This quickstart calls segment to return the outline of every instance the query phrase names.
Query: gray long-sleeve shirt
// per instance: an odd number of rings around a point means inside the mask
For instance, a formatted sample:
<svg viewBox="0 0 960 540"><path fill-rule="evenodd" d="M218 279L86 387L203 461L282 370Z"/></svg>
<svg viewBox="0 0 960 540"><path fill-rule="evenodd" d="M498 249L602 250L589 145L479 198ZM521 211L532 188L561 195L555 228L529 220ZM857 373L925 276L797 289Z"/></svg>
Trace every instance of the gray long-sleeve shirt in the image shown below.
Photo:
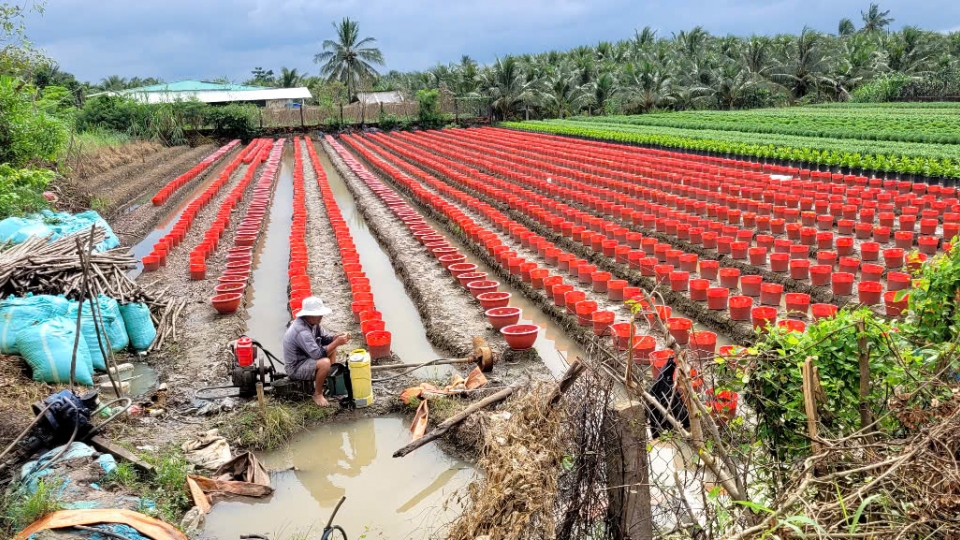
<svg viewBox="0 0 960 540"><path fill-rule="evenodd" d="M301 365L309 360L313 362L328 355L327 346L333 342L336 336L319 325L313 327L302 318L296 318L287 329L283 341L283 356L286 373L296 373Z"/></svg>

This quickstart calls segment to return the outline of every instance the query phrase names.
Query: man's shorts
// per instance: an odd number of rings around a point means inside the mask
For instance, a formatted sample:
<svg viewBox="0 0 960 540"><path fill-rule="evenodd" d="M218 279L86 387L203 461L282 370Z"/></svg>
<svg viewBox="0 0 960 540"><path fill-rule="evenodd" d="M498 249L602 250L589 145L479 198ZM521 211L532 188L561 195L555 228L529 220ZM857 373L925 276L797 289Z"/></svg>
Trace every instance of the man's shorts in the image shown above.
<svg viewBox="0 0 960 540"><path fill-rule="evenodd" d="M287 377L292 380L306 380L311 381L315 380L317 367L317 361L313 360L307 360L298 365L292 372L287 372Z"/></svg>

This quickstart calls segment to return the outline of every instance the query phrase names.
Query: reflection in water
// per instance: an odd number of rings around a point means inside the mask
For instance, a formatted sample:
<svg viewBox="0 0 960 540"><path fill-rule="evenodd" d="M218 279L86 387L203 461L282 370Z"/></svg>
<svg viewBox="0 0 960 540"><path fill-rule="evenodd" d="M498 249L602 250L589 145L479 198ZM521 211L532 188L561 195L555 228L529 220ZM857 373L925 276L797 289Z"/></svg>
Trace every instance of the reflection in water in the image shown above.
<svg viewBox="0 0 960 540"><path fill-rule="evenodd" d="M293 151L288 148L281 161L277 183L270 210L261 233L263 237L254 256L252 274L247 291L248 333L276 356L282 357L282 338L290 318L288 310L288 277L287 272L290 251L289 240L293 209ZM283 369L282 363L277 365L278 369Z"/></svg>
<svg viewBox="0 0 960 540"><path fill-rule="evenodd" d="M404 362L413 363L426 361L448 356L433 347L428 340L422 320L412 300L407 295L403 284L396 275L388 255L384 252L369 230L361 212L357 209L355 200L324 151L320 149L318 154L336 201L348 225L365 273L370 280L370 284L376 303L381 309L386 328L393 334L392 349ZM415 376L435 375L452 372L445 365L414 371Z"/></svg>
<svg viewBox="0 0 960 540"><path fill-rule="evenodd" d="M240 534L267 533L276 538L281 530L287 537L309 530L317 537L333 508L342 496L348 497L335 520L352 539L364 534L369 538L403 539L408 538L425 538L459 514L460 507L450 501L451 508L443 509L447 499L471 479L472 471L469 464L448 456L431 443L400 460L390 457L394 451L409 441L409 429L399 417L384 417L323 426L303 434L281 451L265 456L267 466L276 469L294 468L294 470L272 474L272 484L276 491L270 499L221 502L208 515L203 538L236 539Z"/></svg>

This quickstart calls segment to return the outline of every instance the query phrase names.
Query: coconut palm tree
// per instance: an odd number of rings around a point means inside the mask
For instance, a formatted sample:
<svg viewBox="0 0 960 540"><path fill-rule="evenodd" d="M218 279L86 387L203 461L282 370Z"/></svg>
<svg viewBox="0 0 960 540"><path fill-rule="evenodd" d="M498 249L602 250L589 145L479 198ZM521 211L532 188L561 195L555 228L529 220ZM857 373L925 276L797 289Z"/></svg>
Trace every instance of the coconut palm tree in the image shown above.
<svg viewBox="0 0 960 540"><path fill-rule="evenodd" d="M519 112L522 107L536 102L535 84L528 80L522 71L518 59L513 56L507 56L502 59L497 58L494 64L481 75L482 79L481 87L484 93L492 99L492 105L498 119L507 119Z"/></svg>
<svg viewBox="0 0 960 540"><path fill-rule="evenodd" d="M618 96L622 91L616 76L610 72L604 72L598 76L595 80L588 84L583 88L585 96L585 102L589 108L588 112L592 114L594 112L601 115L605 114L607 105L610 100Z"/></svg>
<svg viewBox="0 0 960 540"><path fill-rule="evenodd" d="M120 91L128 88L128 83L126 79L118 75L112 75L103 79L102 78L99 84L100 89L104 91Z"/></svg>
<svg viewBox="0 0 960 540"><path fill-rule="evenodd" d="M848 18L842 18L839 23L838 28L838 36L849 36L854 34L856 30L852 21Z"/></svg>
<svg viewBox="0 0 960 540"><path fill-rule="evenodd" d="M279 76L276 80L276 84L281 88L293 88L301 86L303 83L304 76L298 72L297 68L289 69L286 67L281 67L281 71Z"/></svg>
<svg viewBox="0 0 960 540"><path fill-rule="evenodd" d="M579 79L577 70L571 69L568 65L562 64L553 69L542 81L541 85L537 92L540 97L539 103L551 116L563 118L572 112L576 112L585 101L585 94L581 86L577 84Z"/></svg>
<svg viewBox="0 0 960 540"><path fill-rule="evenodd" d="M795 100L803 97L812 91L816 91L825 78L831 61L823 35L805 26L803 31L788 47L786 51L787 55L783 64L771 75L771 79L789 91L791 95Z"/></svg>
<svg viewBox="0 0 960 540"><path fill-rule="evenodd" d="M347 86L350 100L354 96L363 83L371 80L379 75L373 65L384 65L384 58L382 52L377 48L372 46L376 41L373 37L359 38L359 26L357 22L345 17L339 24L333 23L337 36L336 40L325 39L322 44L323 51L315 55L314 62L322 65L321 74L331 80L338 80Z"/></svg>
<svg viewBox="0 0 960 540"><path fill-rule="evenodd" d="M889 17L890 10L880 12L879 4L871 3L867 11L861 13L864 25L861 29L862 32L872 32L885 30L895 19Z"/></svg>

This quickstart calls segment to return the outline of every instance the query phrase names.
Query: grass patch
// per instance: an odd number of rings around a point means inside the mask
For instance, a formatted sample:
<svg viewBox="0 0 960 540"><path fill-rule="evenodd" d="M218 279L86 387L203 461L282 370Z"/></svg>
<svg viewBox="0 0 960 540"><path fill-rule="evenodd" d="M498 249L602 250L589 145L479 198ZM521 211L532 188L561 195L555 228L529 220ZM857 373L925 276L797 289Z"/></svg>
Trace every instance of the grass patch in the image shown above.
<svg viewBox="0 0 960 540"><path fill-rule="evenodd" d="M129 462L118 463L116 468L104 478L103 484L104 488L128 490L143 499L139 511L149 515L154 515L170 523L176 524L186 510L193 506L186 483L186 476L191 473L191 467L185 459L180 449L175 446L170 446L158 452L141 453L140 457L155 468L152 474L140 472ZM143 501L151 501L156 504L155 508L149 503Z"/></svg>
<svg viewBox="0 0 960 540"><path fill-rule="evenodd" d="M221 434L226 438L242 447L258 450L272 450L286 443L293 434L310 425L318 423L331 414L331 410L318 407L310 400L296 403L280 402L267 398L266 411L263 416L256 403L251 403L242 410L222 419L218 424Z"/></svg>
<svg viewBox="0 0 960 540"><path fill-rule="evenodd" d="M83 153L93 153L98 151L103 148L118 147L128 143L132 140L128 134L108 129L95 128L74 135L74 139L73 144Z"/></svg>
<svg viewBox="0 0 960 540"><path fill-rule="evenodd" d="M3 496L0 500L0 507L2 518L2 526L0 532L6 537L12 537L14 533L21 530L43 516L61 509L61 503L59 496L61 482L56 480L48 482L41 478L37 483L37 488L33 493L27 494L23 488Z"/></svg>

